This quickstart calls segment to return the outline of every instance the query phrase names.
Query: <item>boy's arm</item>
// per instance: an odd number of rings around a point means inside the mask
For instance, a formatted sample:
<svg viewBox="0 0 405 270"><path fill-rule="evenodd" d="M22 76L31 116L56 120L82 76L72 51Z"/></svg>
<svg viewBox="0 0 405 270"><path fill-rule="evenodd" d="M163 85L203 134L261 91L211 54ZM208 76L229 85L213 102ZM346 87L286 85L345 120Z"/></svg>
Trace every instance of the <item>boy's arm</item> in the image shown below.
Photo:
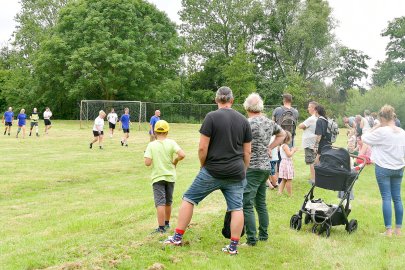
<svg viewBox="0 0 405 270"><path fill-rule="evenodd" d="M145 157L144 160L145 165L148 166L152 165L152 159L150 158Z"/></svg>
<svg viewBox="0 0 405 270"><path fill-rule="evenodd" d="M177 157L174 159L173 164L175 167L179 161L184 159L185 157L185 152L181 149L177 151Z"/></svg>

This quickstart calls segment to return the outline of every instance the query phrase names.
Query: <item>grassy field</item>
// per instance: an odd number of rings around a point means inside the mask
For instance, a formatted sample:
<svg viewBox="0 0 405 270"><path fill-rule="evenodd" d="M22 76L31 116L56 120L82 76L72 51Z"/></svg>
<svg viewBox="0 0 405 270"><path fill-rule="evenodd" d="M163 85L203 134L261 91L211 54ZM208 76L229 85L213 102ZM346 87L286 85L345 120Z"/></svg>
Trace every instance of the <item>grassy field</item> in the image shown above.
<svg viewBox="0 0 405 270"><path fill-rule="evenodd" d="M379 234L384 231L380 197L374 175L373 165L364 170L355 186L355 199L350 217L358 219L359 227L355 234L348 235L343 226L333 227L330 238L320 237L311 233L311 226L305 224L300 232L289 229L289 219L301 206L304 194L309 191L308 178L308 168L304 163L302 150L293 157L297 176L293 183L293 197L278 196L275 191L268 191L268 207L270 215L270 238L268 242L261 242L255 247L240 247L240 256L228 256L221 253L221 247L229 242L220 233L226 205L220 192L213 193L197 207L190 227L185 236L186 245L182 247L164 247L160 242L168 235L150 235L151 231L157 226L150 180L150 169L143 166L143 152L149 139L145 126L139 131L130 131L129 148L121 147L119 142L121 133L117 133L113 139L106 137L104 150L87 148L92 135L91 128L80 129L77 121L53 121L54 126L48 136L17 139L13 136L0 136L1 165L0 172L0 269L150 269L156 262L168 269L405 269L405 237L388 238ZM172 228L175 224L182 194L191 183L199 168L197 153L199 125L172 124L170 135L185 150L187 157L178 165L178 180L176 184ZM337 200L335 192L317 189L315 195L335 204ZM346 138L341 134L337 144L344 146ZM301 139L299 134L297 141L299 146Z"/></svg>

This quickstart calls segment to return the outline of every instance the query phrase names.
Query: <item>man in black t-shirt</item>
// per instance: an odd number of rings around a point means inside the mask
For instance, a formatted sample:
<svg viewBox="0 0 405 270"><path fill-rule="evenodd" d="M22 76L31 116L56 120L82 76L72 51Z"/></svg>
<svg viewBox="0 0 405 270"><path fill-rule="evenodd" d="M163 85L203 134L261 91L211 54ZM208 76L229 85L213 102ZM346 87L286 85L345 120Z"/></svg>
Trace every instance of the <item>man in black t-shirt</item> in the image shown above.
<svg viewBox="0 0 405 270"><path fill-rule="evenodd" d="M227 206L227 211L231 212L231 244L221 249L228 254L237 254L237 248L243 227L244 223L243 208L243 193L246 182L246 170L249 164L251 153L251 147L252 135L249 123L245 117L231 108L233 101L233 97L232 90L227 87L222 87L217 90L215 101L218 105L218 110L208 113L205 118L200 130L200 140L198 153L201 167L200 171L187 191L185 192L179 214L178 221L174 236L170 236L164 243L174 245L181 245L183 235L192 218L194 206L215 190L221 190L226 200Z"/></svg>

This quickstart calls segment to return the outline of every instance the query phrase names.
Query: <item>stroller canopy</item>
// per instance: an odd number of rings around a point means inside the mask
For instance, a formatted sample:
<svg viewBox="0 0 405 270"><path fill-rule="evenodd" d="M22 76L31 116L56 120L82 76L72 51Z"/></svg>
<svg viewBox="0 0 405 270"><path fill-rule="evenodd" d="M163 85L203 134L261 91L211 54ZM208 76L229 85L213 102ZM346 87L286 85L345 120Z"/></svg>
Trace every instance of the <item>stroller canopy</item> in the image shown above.
<svg viewBox="0 0 405 270"><path fill-rule="evenodd" d="M340 148L330 148L326 150L323 150L320 159L320 163L315 165L315 186L320 187L326 189L338 191L347 191L355 179L357 174L351 171L350 160L350 155L346 149Z"/></svg>
<svg viewBox="0 0 405 270"><path fill-rule="evenodd" d="M349 172L351 171L350 160L350 155L346 149L342 148L330 148L328 149L323 151L321 156L320 159L320 163L325 167L331 168L331 169L335 168L339 170L340 171L345 170Z"/></svg>

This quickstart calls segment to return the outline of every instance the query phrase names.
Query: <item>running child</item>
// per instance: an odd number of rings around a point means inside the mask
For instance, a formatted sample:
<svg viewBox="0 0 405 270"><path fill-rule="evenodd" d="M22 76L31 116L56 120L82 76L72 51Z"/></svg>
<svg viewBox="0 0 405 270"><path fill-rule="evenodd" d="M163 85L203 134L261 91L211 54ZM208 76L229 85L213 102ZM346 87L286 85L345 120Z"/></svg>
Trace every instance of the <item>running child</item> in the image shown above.
<svg viewBox="0 0 405 270"><path fill-rule="evenodd" d="M18 136L21 130L22 130L22 136L23 140L25 137L25 133L26 127L25 129L27 115L25 113L25 109L21 109L21 110L17 117L18 121L18 128L16 136L17 139L18 137Z"/></svg>
<svg viewBox="0 0 405 270"><path fill-rule="evenodd" d="M38 128L39 116L37 110L37 108L34 108L32 113L30 117L31 120L30 125L30 131L29 136L31 136L34 125L36 128L36 136L39 137Z"/></svg>
<svg viewBox="0 0 405 270"><path fill-rule="evenodd" d="M124 135L122 139L121 140L121 146L124 146L128 147L128 145L127 141L129 137L129 128L131 124L130 119L129 108L125 108L124 110L124 114L122 115L120 119Z"/></svg>
<svg viewBox="0 0 405 270"><path fill-rule="evenodd" d="M100 111L99 112L99 116L95 119L93 127L93 134L94 138L92 142L90 143L89 148L92 149L94 143L98 141L99 143L99 149L103 149L103 144L102 146L103 139L103 135L104 119L106 115L106 113L102 110Z"/></svg>
<svg viewBox="0 0 405 270"><path fill-rule="evenodd" d="M118 120L118 116L115 112L114 108L111 108L111 112L107 115L107 119L109 123L110 137L111 138L112 138L116 124Z"/></svg>
<svg viewBox="0 0 405 270"><path fill-rule="evenodd" d="M278 193L281 194L284 190L284 188L286 188L288 195L291 196L292 194L292 181L294 177L294 170L292 157L294 153L298 151L295 147L290 148L289 143L291 142L292 136L290 132L286 131L286 136L283 143L280 148L281 164L280 162L279 172L279 176L282 180L280 184L279 185L279 189Z"/></svg>
<svg viewBox="0 0 405 270"><path fill-rule="evenodd" d="M10 137L11 127L13 123L14 118L14 114L12 110L12 107L10 107L9 106L8 111L5 112L3 116L3 123L5 123L5 129L4 134L5 136L8 130L8 134Z"/></svg>
<svg viewBox="0 0 405 270"><path fill-rule="evenodd" d="M48 134L48 130L52 127L50 119L52 117L52 113L49 108L50 107L46 107L46 109L44 113L43 114L44 121L45 127L45 134Z"/></svg>
<svg viewBox="0 0 405 270"><path fill-rule="evenodd" d="M154 132L156 136L156 140L149 143L144 154L144 161L146 166L152 166L151 176L154 196L155 205L157 213L158 228L153 233L165 233L168 228L170 228L170 221L172 206L172 201L174 186L176 179L176 170L175 170L177 163L185 157L185 153L174 140L167 138L169 128L169 124L162 119L155 123ZM173 159L174 154L177 154L177 158Z"/></svg>

